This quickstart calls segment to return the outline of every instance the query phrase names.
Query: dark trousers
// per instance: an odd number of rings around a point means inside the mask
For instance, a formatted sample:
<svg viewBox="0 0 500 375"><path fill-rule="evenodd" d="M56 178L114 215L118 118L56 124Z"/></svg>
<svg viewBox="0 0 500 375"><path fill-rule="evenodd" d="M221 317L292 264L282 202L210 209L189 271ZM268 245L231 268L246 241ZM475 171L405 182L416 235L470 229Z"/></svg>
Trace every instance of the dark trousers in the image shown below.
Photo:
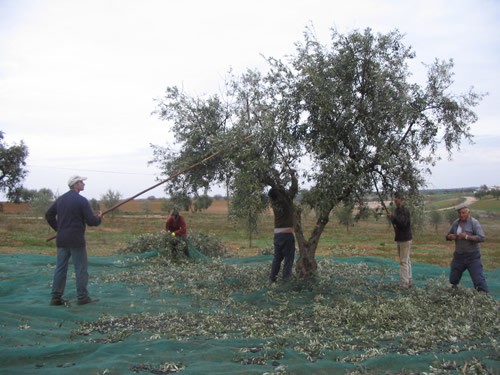
<svg viewBox="0 0 500 375"><path fill-rule="evenodd" d="M84 299L88 297L88 292L87 287L89 278L88 269L88 262L86 248L82 247L80 248L57 248L57 264L54 273L52 289L52 294L53 298L61 298L64 294L66 283L69 261L71 257L73 261L76 278L76 287L78 299Z"/></svg>
<svg viewBox="0 0 500 375"><path fill-rule="evenodd" d="M283 271L283 280L289 280L292 275L292 270L295 254L295 239L293 233L274 233L274 256L271 268L270 279L272 282L276 281L278 274L280 270L282 261L284 260Z"/></svg>
<svg viewBox="0 0 500 375"><path fill-rule="evenodd" d="M452 285L456 286L460 282L462 275L465 270L468 270L472 280L475 289L479 291L487 292L489 291L483 272L483 268L481 260L480 252L478 251L471 253L464 253L460 254L456 252L454 253L452 261L449 280Z"/></svg>

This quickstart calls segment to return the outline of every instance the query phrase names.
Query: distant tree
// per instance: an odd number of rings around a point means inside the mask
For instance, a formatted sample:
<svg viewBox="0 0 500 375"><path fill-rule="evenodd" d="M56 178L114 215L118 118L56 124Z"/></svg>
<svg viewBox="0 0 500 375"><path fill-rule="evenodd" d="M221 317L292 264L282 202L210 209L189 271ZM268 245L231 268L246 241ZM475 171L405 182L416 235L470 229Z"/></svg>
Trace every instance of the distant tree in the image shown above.
<svg viewBox="0 0 500 375"><path fill-rule="evenodd" d="M171 212L174 206L174 204L168 199L162 198L161 201L160 210L163 212L167 213L167 214Z"/></svg>
<svg viewBox="0 0 500 375"><path fill-rule="evenodd" d="M89 200L89 202L93 210L96 212L100 210L100 206L98 200L97 200L94 198L93 198Z"/></svg>
<svg viewBox="0 0 500 375"><path fill-rule="evenodd" d="M429 219L431 224L434 226L436 234L437 232L438 234L438 230L439 224L441 224L443 220L443 217L440 211L436 210L432 210L429 215Z"/></svg>
<svg viewBox="0 0 500 375"><path fill-rule="evenodd" d="M148 216L151 212L151 200L147 199L145 200L143 200L142 205L143 210L146 216Z"/></svg>
<svg viewBox="0 0 500 375"><path fill-rule="evenodd" d="M229 217L237 223L241 224L245 230L247 234L249 242L249 247L252 247L252 243L253 235L257 233L259 220L262 213L268 205L268 199L261 191L253 185L254 180L244 180L240 176L234 179L232 187L237 194L243 198L229 201Z"/></svg>
<svg viewBox="0 0 500 375"><path fill-rule="evenodd" d="M371 215L372 210L366 204L362 204L358 206L358 210L355 216L354 215L354 219L356 222L362 220L367 220Z"/></svg>
<svg viewBox="0 0 500 375"><path fill-rule="evenodd" d="M35 189L27 189L23 187L20 187L16 188L13 194L16 196L15 202L13 203L19 203L24 202L28 203L33 199L37 192Z"/></svg>
<svg viewBox="0 0 500 375"><path fill-rule="evenodd" d="M26 159L29 153L26 145L21 141L19 145L8 146L4 141L4 132L0 130L0 192L6 193L6 196L9 201L18 203L22 200L19 195L22 191L22 183L28 173L28 169L25 169L26 163Z"/></svg>
<svg viewBox="0 0 500 375"><path fill-rule="evenodd" d="M336 215L338 219L339 224L344 225L346 228L347 232L350 232L350 227L354 224L355 220L353 214L353 207L349 205L345 204L341 204L343 205L338 206L336 211Z"/></svg>
<svg viewBox="0 0 500 375"><path fill-rule="evenodd" d="M474 196L479 199L481 199L489 194L489 189L487 185L481 185L477 191L475 192Z"/></svg>
<svg viewBox="0 0 500 375"><path fill-rule="evenodd" d="M447 210L445 215L446 217L447 222L451 225L454 221L458 218L457 211L453 209L454 210Z"/></svg>
<svg viewBox="0 0 500 375"><path fill-rule="evenodd" d="M33 192L31 198L29 202L31 212L35 214L36 216L43 217L46 211L55 198L54 194L51 190L46 188L41 189Z"/></svg>
<svg viewBox="0 0 500 375"><path fill-rule="evenodd" d="M212 205L213 199L207 195L205 194L206 195L199 196L194 199L193 204L193 210L196 212L200 212L207 209Z"/></svg>
<svg viewBox="0 0 500 375"><path fill-rule="evenodd" d="M118 192L113 191L109 188L108 190L105 194L101 196L100 200L102 204L106 210L111 208L117 204L120 200L122 195ZM116 210L111 211L112 219L119 211L119 209L114 209Z"/></svg>
<svg viewBox="0 0 500 375"><path fill-rule="evenodd" d="M500 194L500 189L496 188L490 190L490 194L495 198L497 199L495 200L499 200Z"/></svg>
<svg viewBox="0 0 500 375"><path fill-rule="evenodd" d="M183 192L177 192L172 195L170 199L170 204L171 202L172 208L176 206L179 210L190 211L192 204L192 200L190 196L187 193Z"/></svg>

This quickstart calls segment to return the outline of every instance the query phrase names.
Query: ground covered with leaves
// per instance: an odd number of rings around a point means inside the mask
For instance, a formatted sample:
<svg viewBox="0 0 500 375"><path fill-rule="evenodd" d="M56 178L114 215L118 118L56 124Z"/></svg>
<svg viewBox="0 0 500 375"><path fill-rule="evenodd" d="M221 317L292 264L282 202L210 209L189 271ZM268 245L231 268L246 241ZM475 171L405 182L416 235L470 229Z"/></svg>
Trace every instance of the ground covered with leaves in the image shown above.
<svg viewBox="0 0 500 375"><path fill-rule="evenodd" d="M360 255L347 258L328 256L318 258L318 272L314 280L294 280L269 284L268 277L272 256L267 250L254 257L226 257L224 249L214 236L194 235L188 243L163 233L144 234L129 244L122 253L108 257L89 257L90 296L101 298L98 302L82 306L77 305L74 276L70 270L65 295L69 302L63 306L49 306L51 282L55 263L53 256L36 254L0 254L0 348L2 355L0 373L19 374L125 374L129 373L240 374L498 374L500 366L500 269L488 271L486 275L491 291L489 295L474 291L467 273L458 289L450 289L446 280L447 268L420 263L413 263L414 287L409 290L399 290L399 264L393 260Z"/></svg>
<svg viewBox="0 0 500 375"><path fill-rule="evenodd" d="M444 276L420 275L413 289L406 291L399 291L397 269L394 262L360 258L338 261L328 258L320 260L316 279L307 281L299 280L269 285L267 281L270 263L269 257L199 261L158 256L136 258L133 266L118 272L101 274L99 283L124 283L130 288L146 288L151 296L165 305L163 311L105 314L94 320L81 321L72 334L100 344L110 344L132 340L170 340L185 342L231 343L232 361L247 366L241 373L303 373L292 366L297 357L310 364L308 373L327 373L333 363L338 363L345 373L358 374L419 374L496 374L500 365L499 342L500 324L498 299L466 287L450 290ZM160 363L139 363L129 368L135 372L163 373L188 371L190 363L174 362Z"/></svg>

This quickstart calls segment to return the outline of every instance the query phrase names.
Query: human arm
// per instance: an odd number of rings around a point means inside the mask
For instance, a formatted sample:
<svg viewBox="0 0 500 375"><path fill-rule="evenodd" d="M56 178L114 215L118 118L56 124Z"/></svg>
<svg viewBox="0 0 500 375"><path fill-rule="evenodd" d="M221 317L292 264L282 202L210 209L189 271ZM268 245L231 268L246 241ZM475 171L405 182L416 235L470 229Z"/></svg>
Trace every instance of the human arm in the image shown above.
<svg viewBox="0 0 500 375"><path fill-rule="evenodd" d="M45 214L45 218L51 228L57 231L57 206L55 201L48 209Z"/></svg>
<svg viewBox="0 0 500 375"><path fill-rule="evenodd" d="M455 220L455 222L453 222L445 238L446 238L447 241L450 241L458 239L458 236L456 232L457 230L458 224L458 220Z"/></svg>
<svg viewBox="0 0 500 375"><path fill-rule="evenodd" d="M82 211L85 222L88 226L98 226L101 224L102 220L102 216L103 216L101 211L96 212L95 214L87 199L82 197L85 201L82 201Z"/></svg>
<svg viewBox="0 0 500 375"><path fill-rule="evenodd" d="M185 220L183 216L179 216L177 222L178 228L174 233L177 235L185 238L187 234L187 225Z"/></svg>

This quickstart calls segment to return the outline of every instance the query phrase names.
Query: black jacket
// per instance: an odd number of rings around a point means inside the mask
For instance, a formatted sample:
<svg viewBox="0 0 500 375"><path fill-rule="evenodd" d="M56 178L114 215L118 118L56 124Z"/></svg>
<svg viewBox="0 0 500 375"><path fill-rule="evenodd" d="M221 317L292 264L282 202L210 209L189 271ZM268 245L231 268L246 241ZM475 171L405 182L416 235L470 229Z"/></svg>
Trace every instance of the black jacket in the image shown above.
<svg viewBox="0 0 500 375"><path fill-rule="evenodd" d="M394 229L395 233L395 241L402 242L412 240L411 217L409 209L404 206L398 206L395 210L393 215L391 219Z"/></svg>
<svg viewBox="0 0 500 375"><path fill-rule="evenodd" d="M95 215L87 199L75 191L71 190L61 196L50 206L45 215L46 220L53 229L57 231L56 242L56 247L83 247L86 245L85 236L86 225L93 226L97 226L101 223L101 219Z"/></svg>

